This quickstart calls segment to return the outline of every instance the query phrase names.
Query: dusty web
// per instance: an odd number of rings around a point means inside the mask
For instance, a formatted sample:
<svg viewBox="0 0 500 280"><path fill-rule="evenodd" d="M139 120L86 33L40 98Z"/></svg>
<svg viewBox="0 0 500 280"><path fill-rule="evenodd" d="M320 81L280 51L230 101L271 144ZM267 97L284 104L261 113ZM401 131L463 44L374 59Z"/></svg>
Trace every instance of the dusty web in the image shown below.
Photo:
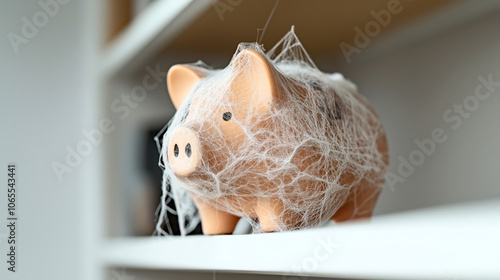
<svg viewBox="0 0 500 280"><path fill-rule="evenodd" d="M388 161L385 135L378 117L364 98L359 95L355 86L340 74L325 74L317 68L297 38L293 29L265 54L261 46L255 43L244 43L240 44L229 65L223 70L211 70L201 63L190 64L192 68L204 73L204 77L195 84L169 124L161 140L160 166L164 168L162 201L157 227L157 234L168 235L169 221L165 219L167 211L175 212L166 206L167 200L174 199L182 235L189 234L201 220L193 196L222 211L248 220L254 232L291 230L321 225L337 215L340 220L369 216L383 183ZM168 159L168 148L175 131L182 127L194 132L199 143L200 162L193 173L181 176L175 173ZM273 70L277 94L271 97L261 95L267 86L251 78L261 76L262 69L255 67L255 62L251 57L241 54L249 50L264 56Z"/></svg>

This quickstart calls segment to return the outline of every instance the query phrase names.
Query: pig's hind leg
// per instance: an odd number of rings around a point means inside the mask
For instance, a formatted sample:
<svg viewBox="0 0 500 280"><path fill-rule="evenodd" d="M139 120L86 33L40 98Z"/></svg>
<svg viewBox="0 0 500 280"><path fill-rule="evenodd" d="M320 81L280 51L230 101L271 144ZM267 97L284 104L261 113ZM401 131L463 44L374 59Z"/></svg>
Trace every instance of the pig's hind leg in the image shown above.
<svg viewBox="0 0 500 280"><path fill-rule="evenodd" d="M373 186L363 187L365 188L356 187L351 191L349 196L346 201L342 207L338 209L331 219L335 222L340 222L349 220L360 219L367 219L371 218L374 209L379 195L382 189Z"/></svg>

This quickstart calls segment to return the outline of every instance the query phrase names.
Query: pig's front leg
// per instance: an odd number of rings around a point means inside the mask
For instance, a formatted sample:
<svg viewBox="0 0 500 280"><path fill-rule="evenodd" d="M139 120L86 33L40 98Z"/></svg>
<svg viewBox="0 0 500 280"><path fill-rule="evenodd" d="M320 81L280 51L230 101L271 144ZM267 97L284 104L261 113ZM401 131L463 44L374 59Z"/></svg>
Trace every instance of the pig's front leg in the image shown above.
<svg viewBox="0 0 500 280"><path fill-rule="evenodd" d="M223 211L217 209L209 205L201 199L196 197L192 196L194 200L199 212L202 225L202 231L206 235L230 234L235 230L236 225L240 218L236 216Z"/></svg>
<svg viewBox="0 0 500 280"><path fill-rule="evenodd" d="M257 216L261 227L262 231L267 232L274 232L279 230L283 225L283 205L282 201L278 199L266 198L259 198L256 209Z"/></svg>

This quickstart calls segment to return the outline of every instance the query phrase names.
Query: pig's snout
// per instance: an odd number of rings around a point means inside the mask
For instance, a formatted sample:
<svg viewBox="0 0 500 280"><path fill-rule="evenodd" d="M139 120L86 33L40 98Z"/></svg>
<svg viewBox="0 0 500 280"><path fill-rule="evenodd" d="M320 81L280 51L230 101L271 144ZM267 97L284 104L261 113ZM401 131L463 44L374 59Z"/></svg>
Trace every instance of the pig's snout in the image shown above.
<svg viewBox="0 0 500 280"><path fill-rule="evenodd" d="M185 127L180 127L174 131L168 144L168 161L174 173L178 175L188 175L194 172L197 168L200 162L200 145L197 137L193 130Z"/></svg>

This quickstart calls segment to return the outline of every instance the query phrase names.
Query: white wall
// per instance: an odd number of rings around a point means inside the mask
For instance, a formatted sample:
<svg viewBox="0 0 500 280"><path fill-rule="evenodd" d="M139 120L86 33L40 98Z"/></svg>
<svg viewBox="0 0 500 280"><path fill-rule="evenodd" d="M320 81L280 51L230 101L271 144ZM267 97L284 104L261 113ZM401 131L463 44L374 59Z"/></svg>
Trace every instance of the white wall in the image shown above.
<svg viewBox="0 0 500 280"><path fill-rule="evenodd" d="M7 272L5 238L0 241L1 264L0 269L0 279L96 279L96 272L92 258L93 250L91 243L99 230L92 215L96 206L88 201L96 202L93 190L98 182L96 175L98 146L70 173L64 174L62 183L58 179L51 166L54 161L64 163L67 154L66 146L75 147L83 138L81 130L93 128L98 115L96 73L95 67L97 43L95 1L59 1L69 3L51 8L54 13L44 19L43 10L36 0L2 1L0 5L0 97L0 182L0 234L6 234L6 202L7 162L17 162L18 184L17 273ZM23 16L32 21L35 14L40 15L38 31L31 34L27 44L20 45L18 54L14 50L8 38L10 31L22 36Z"/></svg>
<svg viewBox="0 0 500 280"><path fill-rule="evenodd" d="M416 167L413 174L394 186L394 191L386 187L377 205L377 213L386 213L457 202L500 197L500 87L496 87L494 92L487 100L480 101L475 111L470 112L470 117L462 119L461 125L456 121L445 120L442 115L456 104L462 104L465 98L469 101L479 83L478 76L487 78L491 73L494 81L500 82L500 14L496 13L477 20L463 24L435 35L380 55L361 58L354 57L350 64L340 60L337 70L358 84L360 92L370 100L379 114L387 131L391 158L391 172L398 175L399 155L408 160L410 153L417 148L414 139L430 138L433 129L442 128L448 139L444 143L436 144L436 151L425 158L424 163ZM458 114L452 113L449 117ZM485 89L480 91L486 93Z"/></svg>

